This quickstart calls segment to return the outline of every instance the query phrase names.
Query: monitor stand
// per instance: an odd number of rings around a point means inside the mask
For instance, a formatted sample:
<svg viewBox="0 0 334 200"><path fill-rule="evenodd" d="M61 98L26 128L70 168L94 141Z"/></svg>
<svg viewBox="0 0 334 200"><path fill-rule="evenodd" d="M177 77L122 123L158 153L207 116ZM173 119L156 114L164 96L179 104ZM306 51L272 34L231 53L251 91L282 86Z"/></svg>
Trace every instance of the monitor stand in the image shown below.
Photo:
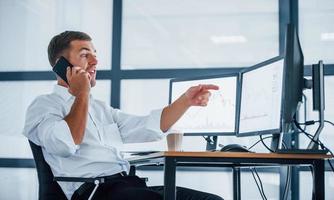
<svg viewBox="0 0 334 200"><path fill-rule="evenodd" d="M272 141L271 144L271 149L275 152L273 153L298 154L326 154L329 152L326 148L325 150L316 148L310 148L308 147L307 149L291 148L281 148L283 147L282 142L283 144L283 136L288 133L288 131L284 131L280 134L277 134L273 135ZM284 130L289 130L290 125L285 125ZM291 133L294 134L296 133Z"/></svg>
<svg viewBox="0 0 334 200"><path fill-rule="evenodd" d="M206 151L212 151L216 150L217 146L217 144L218 136L204 136L204 137L207 142L206 147Z"/></svg>
<svg viewBox="0 0 334 200"><path fill-rule="evenodd" d="M275 134L272 136L271 147L270 149L274 151L272 152L276 152L281 148L280 146L281 142L280 142L283 136L283 133L279 134Z"/></svg>

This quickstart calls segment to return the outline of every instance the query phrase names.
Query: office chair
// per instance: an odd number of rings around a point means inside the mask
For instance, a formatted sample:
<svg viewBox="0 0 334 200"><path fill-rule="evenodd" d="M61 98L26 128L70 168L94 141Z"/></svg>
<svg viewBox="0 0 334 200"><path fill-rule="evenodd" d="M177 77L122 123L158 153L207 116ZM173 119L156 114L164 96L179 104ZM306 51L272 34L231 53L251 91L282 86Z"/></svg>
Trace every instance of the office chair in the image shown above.
<svg viewBox="0 0 334 200"><path fill-rule="evenodd" d="M41 147L35 144L29 140L29 143L32 151L36 166L38 178L39 186L39 200L67 200L67 198L57 182L57 181L80 182L94 183L95 187L90 195L89 200L92 198L96 190L100 183L104 183L105 179L100 177L94 178L67 177L54 177L50 168L50 167L45 160L42 151Z"/></svg>

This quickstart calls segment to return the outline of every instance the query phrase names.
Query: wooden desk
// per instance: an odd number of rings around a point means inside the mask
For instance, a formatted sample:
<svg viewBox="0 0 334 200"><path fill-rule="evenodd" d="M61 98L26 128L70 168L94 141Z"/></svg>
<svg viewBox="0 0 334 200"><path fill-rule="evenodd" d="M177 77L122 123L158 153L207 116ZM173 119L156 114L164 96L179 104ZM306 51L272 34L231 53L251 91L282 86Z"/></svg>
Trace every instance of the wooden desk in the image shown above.
<svg viewBox="0 0 334 200"><path fill-rule="evenodd" d="M330 155L314 154L288 154L266 153L254 153L220 152L170 152L167 151L163 152L158 152L143 156L134 157L128 159L132 166L147 165L160 163L164 165L164 200L175 200L176 198L175 186L176 174L176 166L203 166L208 167L212 166L217 167L217 166L224 167L232 167L234 168L250 166L270 166L293 165L301 166L304 165L312 166L314 170L314 180L313 182L315 190L315 200L325 200L324 177L324 167L325 159L332 157ZM240 170L239 173L239 178L233 180L239 180L239 184L234 182L234 200L240 200Z"/></svg>

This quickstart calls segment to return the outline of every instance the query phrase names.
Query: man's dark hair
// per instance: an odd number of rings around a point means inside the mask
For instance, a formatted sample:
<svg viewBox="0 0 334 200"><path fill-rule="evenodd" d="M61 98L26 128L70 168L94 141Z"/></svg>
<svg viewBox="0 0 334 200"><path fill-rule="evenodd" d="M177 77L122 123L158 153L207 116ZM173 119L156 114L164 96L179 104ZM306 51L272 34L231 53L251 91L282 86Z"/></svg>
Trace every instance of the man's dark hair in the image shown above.
<svg viewBox="0 0 334 200"><path fill-rule="evenodd" d="M80 40L91 41L91 37L87 34L83 32L75 31L65 31L53 37L50 42L48 46L48 58L51 65L52 66L54 66L56 62L56 61L64 52L66 50L70 47L70 43L75 40Z"/></svg>

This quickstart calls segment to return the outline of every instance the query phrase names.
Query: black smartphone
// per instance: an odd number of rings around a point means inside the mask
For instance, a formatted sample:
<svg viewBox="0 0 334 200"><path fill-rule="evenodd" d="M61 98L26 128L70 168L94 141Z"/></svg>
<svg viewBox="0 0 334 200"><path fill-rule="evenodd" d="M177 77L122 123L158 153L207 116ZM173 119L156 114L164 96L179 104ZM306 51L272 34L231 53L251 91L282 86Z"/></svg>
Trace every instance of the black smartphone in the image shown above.
<svg viewBox="0 0 334 200"><path fill-rule="evenodd" d="M56 63L53 68L53 71L60 77L68 84L68 81L66 75L67 67L71 67L72 68L73 66L65 57L61 56Z"/></svg>

